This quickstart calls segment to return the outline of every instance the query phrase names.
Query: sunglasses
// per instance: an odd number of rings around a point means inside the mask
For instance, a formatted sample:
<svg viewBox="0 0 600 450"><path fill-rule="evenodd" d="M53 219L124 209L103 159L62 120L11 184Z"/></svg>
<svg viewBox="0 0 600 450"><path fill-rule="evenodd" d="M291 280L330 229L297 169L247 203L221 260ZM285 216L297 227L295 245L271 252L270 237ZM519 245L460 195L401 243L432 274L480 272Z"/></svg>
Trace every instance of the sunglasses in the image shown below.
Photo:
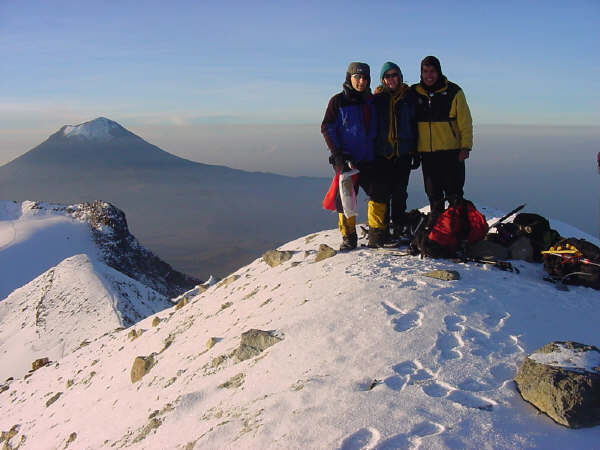
<svg viewBox="0 0 600 450"><path fill-rule="evenodd" d="M368 80L368 76L367 75L359 74L354 74L350 76L355 79L363 79Z"/></svg>
<svg viewBox="0 0 600 450"><path fill-rule="evenodd" d="M385 79L398 78L400 77L399 73L391 73L389 74L384 74L383 78Z"/></svg>

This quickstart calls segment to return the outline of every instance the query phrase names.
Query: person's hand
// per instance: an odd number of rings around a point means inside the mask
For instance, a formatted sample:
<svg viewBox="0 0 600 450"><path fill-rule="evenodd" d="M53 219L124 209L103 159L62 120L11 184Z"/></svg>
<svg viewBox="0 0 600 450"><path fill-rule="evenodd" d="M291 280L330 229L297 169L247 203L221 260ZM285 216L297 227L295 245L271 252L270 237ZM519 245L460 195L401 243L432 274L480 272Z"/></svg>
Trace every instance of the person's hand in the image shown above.
<svg viewBox="0 0 600 450"><path fill-rule="evenodd" d="M339 155L335 155L333 165L334 169L337 173L342 171L345 165L345 159L342 155L338 154Z"/></svg>
<svg viewBox="0 0 600 450"><path fill-rule="evenodd" d="M464 160L469 158L469 155L471 150L466 148L460 149L458 157L459 161L464 161Z"/></svg>
<svg viewBox="0 0 600 450"><path fill-rule="evenodd" d="M421 163L421 155L418 153L412 153L410 156L410 169L413 170L419 168Z"/></svg>

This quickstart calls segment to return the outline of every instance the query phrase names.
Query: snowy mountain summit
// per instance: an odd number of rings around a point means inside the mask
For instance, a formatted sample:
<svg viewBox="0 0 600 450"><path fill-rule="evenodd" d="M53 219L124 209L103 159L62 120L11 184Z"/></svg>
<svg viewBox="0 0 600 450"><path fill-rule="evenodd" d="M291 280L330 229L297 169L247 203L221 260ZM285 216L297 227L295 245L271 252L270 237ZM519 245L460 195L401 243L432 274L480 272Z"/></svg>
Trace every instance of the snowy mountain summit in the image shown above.
<svg viewBox="0 0 600 450"><path fill-rule="evenodd" d="M66 125L61 128L59 132L66 137L78 137L92 140L109 141L117 137L134 135L116 122L103 117L100 117L93 120L77 125Z"/></svg>
<svg viewBox="0 0 600 450"><path fill-rule="evenodd" d="M48 357L55 361L74 350L83 341L95 338L118 327L127 327L150 315L172 306L171 299L195 286L200 281L178 272L142 246L129 232L124 213L108 203L98 202L67 206L32 202L21 203L2 201L0 205L0 266L3 272L0 281L0 380L10 376L23 376L31 366L32 359Z"/></svg>
<svg viewBox="0 0 600 450"><path fill-rule="evenodd" d="M360 249L316 261L320 245L337 246L340 238L336 229L300 238L279 247L281 264L272 266L260 258L175 307L142 320L130 329L111 332L31 374L27 379L10 380L0 387L0 429L9 445L27 449L47 448L246 449L294 448L383 449L427 448L594 448L600 441L600 427L574 430L562 427L522 400L512 380L525 357L552 340L571 340L598 346L597 320L600 310L597 291L579 286L563 292L543 280L543 270L539 264L515 262L521 273L508 272L486 265L402 256L395 251ZM459 279L445 282L425 275L435 269L457 270Z"/></svg>

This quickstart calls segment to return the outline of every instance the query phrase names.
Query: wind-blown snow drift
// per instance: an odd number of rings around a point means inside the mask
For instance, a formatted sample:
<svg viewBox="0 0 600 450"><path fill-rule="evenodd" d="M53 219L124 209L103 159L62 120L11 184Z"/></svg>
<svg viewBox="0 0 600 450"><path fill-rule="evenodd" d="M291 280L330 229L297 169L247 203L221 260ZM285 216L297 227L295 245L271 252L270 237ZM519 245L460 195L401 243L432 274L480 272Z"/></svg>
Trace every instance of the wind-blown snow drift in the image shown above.
<svg viewBox="0 0 600 450"><path fill-rule="evenodd" d="M400 256L392 252L362 249L314 263L314 257L319 244L339 245L338 230L329 230L287 243L280 249L294 252L290 260L273 269L259 259L199 295L182 308L165 311L138 323L134 328L145 332L131 342L127 331L114 332L40 370L26 380L13 380L0 395L0 431L15 430L11 443L24 439L23 448L62 448L69 442L75 448L306 448L379 449L406 448L592 448L600 441L600 428L572 430L555 424L521 399L511 379L527 354L553 340L572 340L598 346L597 319L600 309L597 291L577 286L564 293L543 280L542 266L518 261L520 275L486 266ZM261 328L283 339L256 357L239 363L231 353L239 346L242 332ZM129 373L137 356L152 356L153 365L141 380L132 384ZM441 268L459 271L461 280L448 282L423 277L423 272ZM204 346L210 337L214 347Z"/></svg>

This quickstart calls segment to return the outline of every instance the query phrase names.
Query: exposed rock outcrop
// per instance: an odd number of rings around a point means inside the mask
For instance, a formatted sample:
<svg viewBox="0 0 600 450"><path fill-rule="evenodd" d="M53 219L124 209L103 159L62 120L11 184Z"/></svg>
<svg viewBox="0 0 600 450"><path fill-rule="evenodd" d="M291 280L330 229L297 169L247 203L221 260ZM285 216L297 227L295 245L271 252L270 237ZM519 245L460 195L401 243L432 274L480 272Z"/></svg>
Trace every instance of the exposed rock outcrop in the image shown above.
<svg viewBox="0 0 600 450"><path fill-rule="evenodd" d="M596 347L573 342L554 342L544 346L526 358L518 371L515 381L523 398L548 415L558 423L571 428L576 428L600 425L600 350Z"/></svg>
<svg viewBox="0 0 600 450"><path fill-rule="evenodd" d="M117 270L170 298L176 297L202 283L200 280L174 270L171 266L151 252L140 245L136 238L129 232L125 214L110 203L98 201L91 203L83 203L67 207L64 209L74 217L89 223L96 243L100 249L104 262L109 266Z"/></svg>
<svg viewBox="0 0 600 450"><path fill-rule="evenodd" d="M315 262L319 262L320 261L336 255L338 253L333 248L325 244L320 244L318 252L315 258Z"/></svg>
<svg viewBox="0 0 600 450"><path fill-rule="evenodd" d="M439 279L445 281L460 280L460 275L457 271L449 270L434 270L429 272L423 273L423 275L432 278Z"/></svg>
<svg viewBox="0 0 600 450"><path fill-rule="evenodd" d="M135 358L130 374L131 382L134 383L140 380L144 375L148 373L155 363L154 355L152 354L148 356L139 356Z"/></svg>
<svg viewBox="0 0 600 450"><path fill-rule="evenodd" d="M255 329L251 329L243 333L242 332L240 345L234 352L235 359L239 362L252 358L256 356L269 347L281 341L282 339L266 331Z"/></svg>
<svg viewBox="0 0 600 450"><path fill-rule="evenodd" d="M268 250L270 251L265 252L262 257L264 262L268 264L271 267L276 267L287 261L291 259L294 253L290 251Z"/></svg>

